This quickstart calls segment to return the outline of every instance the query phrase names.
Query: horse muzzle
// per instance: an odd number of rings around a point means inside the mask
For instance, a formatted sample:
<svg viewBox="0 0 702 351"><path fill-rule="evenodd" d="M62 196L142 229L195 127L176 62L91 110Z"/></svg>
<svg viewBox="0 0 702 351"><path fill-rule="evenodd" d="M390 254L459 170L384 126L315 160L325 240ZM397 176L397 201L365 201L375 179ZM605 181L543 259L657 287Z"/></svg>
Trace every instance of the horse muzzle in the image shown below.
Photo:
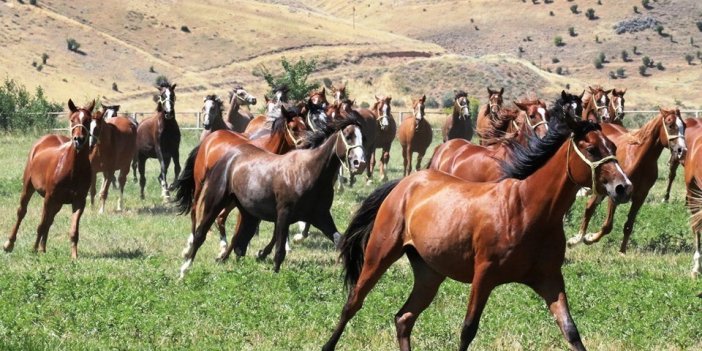
<svg viewBox="0 0 702 351"><path fill-rule="evenodd" d="M86 137L82 137L74 136L72 140L73 140L74 147L78 150L81 150L86 143Z"/></svg>
<svg viewBox="0 0 702 351"><path fill-rule="evenodd" d="M254 97L252 97L249 101L250 104L252 105L256 105L257 103L257 99Z"/></svg>
<svg viewBox="0 0 702 351"><path fill-rule="evenodd" d="M366 167L366 163L365 160L362 160L354 159L350 161L350 169L352 173L356 175L360 174L364 171Z"/></svg>

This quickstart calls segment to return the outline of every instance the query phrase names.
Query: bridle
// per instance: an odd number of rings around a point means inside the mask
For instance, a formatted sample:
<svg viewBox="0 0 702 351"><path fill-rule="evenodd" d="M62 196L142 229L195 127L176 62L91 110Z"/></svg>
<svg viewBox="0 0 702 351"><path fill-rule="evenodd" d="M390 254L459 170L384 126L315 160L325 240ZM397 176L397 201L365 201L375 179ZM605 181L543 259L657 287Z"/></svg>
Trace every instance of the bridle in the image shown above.
<svg viewBox="0 0 702 351"><path fill-rule="evenodd" d="M285 125L285 129L288 136L296 147L301 144L302 140L301 138L296 138L294 135L294 134L286 122Z"/></svg>
<svg viewBox="0 0 702 351"><path fill-rule="evenodd" d="M620 106L618 106L614 105L614 99L610 99L610 106L615 113L616 114L614 118L612 118L612 120L621 119L621 118L624 114L623 108L620 109ZM623 99L623 97L616 96L620 99Z"/></svg>
<svg viewBox="0 0 702 351"><path fill-rule="evenodd" d="M535 132L536 128L540 126L540 125L544 125L546 129L547 133L549 129L548 124L549 123L545 120L545 116L541 116L542 120L536 123L532 123L530 115L525 111L525 122L532 130L532 132ZM511 121L513 122L515 129L519 129L517 124L515 120Z"/></svg>
<svg viewBox="0 0 702 351"><path fill-rule="evenodd" d="M164 108L164 118L167 119L171 119L175 117L174 108L175 103L173 98L169 98L165 99L164 98L163 94L159 95L159 99L158 103L162 105L160 106L165 106L164 103L166 102L170 102L171 104L171 110L170 112L166 112ZM168 117L169 113L173 117Z"/></svg>
<svg viewBox="0 0 702 351"><path fill-rule="evenodd" d="M383 104L378 106L375 111L378 116L376 119L378 122L381 128L381 130L383 130L388 127L389 123L390 122L383 123L383 120L387 121L389 117L388 116L385 109L383 109L383 113L382 115L380 114L381 110L381 107L385 106L387 103L383 100Z"/></svg>
<svg viewBox="0 0 702 351"><path fill-rule="evenodd" d="M489 114L494 117L497 117L498 114L501 109L501 104L497 102L493 102L492 100L492 96L491 96L488 101L488 106ZM497 108L497 112L493 112L492 109L495 105ZM498 97L496 99L500 97L498 95Z"/></svg>
<svg viewBox="0 0 702 351"><path fill-rule="evenodd" d="M465 99L463 104L457 101L456 102L461 111L462 112L458 114L458 117L465 120L466 119L470 119L471 115L470 111L468 108L468 104L469 106L467 99ZM462 111L465 109L468 112L465 114L464 115Z"/></svg>
<svg viewBox="0 0 702 351"><path fill-rule="evenodd" d="M607 108L607 104L605 102L605 104L601 106L597 104L597 100L595 98L596 93L595 95L593 92L592 97L592 102L594 105L597 117L601 118L602 120L602 117L610 118ZM603 112L604 116L601 115L599 111L601 110L605 111Z"/></svg>
<svg viewBox="0 0 702 351"><path fill-rule="evenodd" d="M342 166L346 171L350 173L350 168L346 163L348 163L350 164L350 159L349 157L352 150L356 148L363 148L362 141L358 144L350 145L348 143L345 136L343 134L343 130L340 130L337 134L337 139L340 139L341 139L346 149L345 155L346 159L345 163L338 154L337 150L338 140L335 144L334 148L334 152L339 159ZM353 125L357 128L361 128L357 125Z"/></svg>
<svg viewBox="0 0 702 351"><path fill-rule="evenodd" d="M677 134L672 136L671 136L665 123L665 116L662 116L662 123L664 131L666 135L666 137L669 142L669 149L671 146L670 141L676 140L677 139L681 139L685 140L685 139L684 135ZM676 113L675 116L676 121L679 118Z"/></svg>
<svg viewBox="0 0 702 351"><path fill-rule="evenodd" d="M591 188L595 196L598 196L598 192L596 186L597 183L595 173L597 168L601 165L607 162L611 161L618 162L618 161L615 155L610 155L603 158L597 161L593 162L587 159L578 148L573 137L572 133L570 137L570 142L567 149L566 164L566 172L568 177L570 181L577 185L579 184L574 181L569 168L570 152L571 148L574 149L575 153L579 156L582 161L589 166L591 170L592 186Z"/></svg>

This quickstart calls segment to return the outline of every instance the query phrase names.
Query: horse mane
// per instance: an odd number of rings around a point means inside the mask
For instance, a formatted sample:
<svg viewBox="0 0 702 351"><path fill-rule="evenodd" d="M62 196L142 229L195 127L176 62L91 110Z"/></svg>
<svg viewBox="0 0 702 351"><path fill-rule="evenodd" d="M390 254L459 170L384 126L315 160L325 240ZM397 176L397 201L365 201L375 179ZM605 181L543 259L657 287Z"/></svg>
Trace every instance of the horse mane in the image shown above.
<svg viewBox="0 0 702 351"><path fill-rule="evenodd" d="M503 174L500 180L508 178L525 179L545 164L557 151L568 138L572 134L576 139L581 138L590 131L601 130L600 125L586 120L578 120L574 122L575 129L569 128L562 117L562 109L559 103L555 103L549 112L552 113L552 118L548 121L549 129L546 135L542 139L535 135L527 135L527 145L523 146L513 139L506 141L506 148L510 156L508 160L500 160L500 167Z"/></svg>
<svg viewBox="0 0 702 351"><path fill-rule="evenodd" d="M325 140L336 132L345 128L350 125L355 125L360 127L359 118L357 114L350 114L345 118L328 122L322 129L316 132L312 132L307 135L305 139L307 148L312 149L316 148L323 144Z"/></svg>
<svg viewBox="0 0 702 351"><path fill-rule="evenodd" d="M583 107L585 106L589 106L589 105L592 100L593 94L591 93L589 88L592 88L593 91L604 90L603 86L597 85L593 85L586 89L582 99L582 103Z"/></svg>
<svg viewBox="0 0 702 351"><path fill-rule="evenodd" d="M506 133L506 131L509 127L509 123L516 119L520 110L506 107L502 107L499 112L496 119L490 119L490 127L477 129L476 132L483 142L484 146L492 145L501 142L505 139L511 139L516 133Z"/></svg>
<svg viewBox="0 0 702 351"><path fill-rule="evenodd" d="M458 90L460 91L456 91L454 98L454 100L459 98L462 97L468 97L466 92L462 90Z"/></svg>

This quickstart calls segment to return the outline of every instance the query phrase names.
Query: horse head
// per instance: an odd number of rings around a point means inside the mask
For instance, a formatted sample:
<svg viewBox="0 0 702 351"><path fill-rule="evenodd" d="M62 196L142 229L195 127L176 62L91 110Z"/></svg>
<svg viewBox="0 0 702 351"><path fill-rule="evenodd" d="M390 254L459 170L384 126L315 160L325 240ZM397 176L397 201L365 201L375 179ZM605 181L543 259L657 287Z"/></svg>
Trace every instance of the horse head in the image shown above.
<svg viewBox="0 0 702 351"><path fill-rule="evenodd" d="M221 99L215 94L211 94L206 96L203 101L202 113L204 117L203 124L204 129L209 130L214 122L218 120L222 120L223 107L223 103Z"/></svg>
<svg viewBox="0 0 702 351"><path fill-rule="evenodd" d="M377 95L375 96L376 102L373 108L373 112L376 114L381 130L387 129L389 125L389 118L391 111L391 104L392 96L384 96L378 97Z"/></svg>
<svg viewBox="0 0 702 351"><path fill-rule="evenodd" d="M108 120L111 118L116 117L119 111L120 107L120 105L102 105L102 110L103 108L102 115L103 119Z"/></svg>
<svg viewBox="0 0 702 351"><path fill-rule="evenodd" d="M73 145L77 150L81 150L91 135L90 129L93 117L93 110L95 106L95 99L86 107L77 108L71 99L68 100L69 113L70 131Z"/></svg>
<svg viewBox="0 0 702 351"><path fill-rule="evenodd" d="M548 130L548 114L545 103L540 100L526 100L519 102L515 101L513 102L519 109L525 113L524 123L530 128L532 132L536 134L539 138L543 138L546 134Z"/></svg>
<svg viewBox="0 0 702 351"><path fill-rule="evenodd" d="M686 126L678 108L665 109L659 108L662 119L663 126L660 138L664 146L668 147L670 150L672 155L679 161L684 164L684 161L687 150L685 138L685 132Z"/></svg>
<svg viewBox="0 0 702 351"><path fill-rule="evenodd" d="M414 116L418 126L418 122L425 119L425 109L426 95L422 95L422 96L416 99L412 99L413 116Z"/></svg>
<svg viewBox="0 0 702 351"><path fill-rule="evenodd" d="M609 113L609 98L608 94L612 91L610 90L605 90L599 86L594 87L588 86L588 90L591 97L587 103L590 105L589 109L594 109L597 117L599 121L610 122L611 117Z"/></svg>
<svg viewBox="0 0 702 351"><path fill-rule="evenodd" d="M504 88L502 88L498 91L494 91L487 87L488 95L488 99L489 111L493 116L497 116L498 113L502 106L503 102L503 98Z"/></svg>
<svg viewBox="0 0 702 351"><path fill-rule="evenodd" d="M616 88L612 90L612 96L610 100L608 111L613 121L621 121L624 116L624 107L625 101L624 96L626 92L626 89L618 90Z"/></svg>
<svg viewBox="0 0 702 351"><path fill-rule="evenodd" d="M328 122L326 112L328 104L326 97L325 87L320 90L309 93L306 103L307 121L309 127L314 131L324 127Z"/></svg>
<svg viewBox="0 0 702 351"><path fill-rule="evenodd" d="M241 86L237 86L232 89L229 93L230 105L243 106L256 105L257 100L254 96L250 94Z"/></svg>
<svg viewBox="0 0 702 351"><path fill-rule="evenodd" d="M344 165L344 160L351 174L358 174L362 173L366 166L366 157L363 145L363 137L360 125L354 123L346 126L339 131L337 143L335 146L337 155Z"/></svg>
<svg viewBox="0 0 702 351"><path fill-rule="evenodd" d="M454 115L463 120L470 120L471 116L469 105L469 100L467 96L467 93L461 90L462 91L455 91L454 102Z"/></svg>
<svg viewBox="0 0 702 351"><path fill-rule="evenodd" d="M346 93L346 84L342 84L337 86L333 85L331 87L332 93L334 97L334 104L337 105L341 104L344 100L348 98L347 94Z"/></svg>
<svg viewBox="0 0 702 351"><path fill-rule="evenodd" d="M582 114L582 99L584 92L579 96L565 92L565 90L562 90L560 99L556 102L559 106L563 112L565 116L576 119L579 119ZM564 117L562 116L556 116L559 117Z"/></svg>
<svg viewBox="0 0 702 351"><path fill-rule="evenodd" d="M171 119L175 118L175 106L176 96L175 92L176 84L165 83L158 87L159 93L157 103L157 111L164 111L164 119Z"/></svg>
<svg viewBox="0 0 702 351"><path fill-rule="evenodd" d="M299 110L294 108L285 108L285 106L280 106L281 118L285 119L286 136L289 144L297 148L303 148L306 134L308 129L307 128L304 119L300 115Z"/></svg>

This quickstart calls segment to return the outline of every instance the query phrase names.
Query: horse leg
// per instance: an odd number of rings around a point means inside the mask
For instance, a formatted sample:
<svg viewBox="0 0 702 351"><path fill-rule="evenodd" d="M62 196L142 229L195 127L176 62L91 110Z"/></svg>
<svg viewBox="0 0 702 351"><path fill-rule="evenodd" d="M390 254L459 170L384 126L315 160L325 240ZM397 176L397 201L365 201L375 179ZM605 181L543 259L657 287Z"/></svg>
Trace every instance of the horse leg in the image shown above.
<svg viewBox="0 0 702 351"><path fill-rule="evenodd" d="M84 211L85 203L85 198L79 198L72 203L72 210L73 212L71 225L71 229L69 233L69 238L71 242L71 259L77 259L78 255L78 251L77 249L79 238L79 225L81 217ZM107 178L103 188L109 185L108 180ZM104 200L103 203L104 206Z"/></svg>
<svg viewBox="0 0 702 351"><path fill-rule="evenodd" d="M567 243L568 247L572 247L582 242L584 238L591 218L600 203L604 198L603 196L591 196L588 200L585 208L585 212L580 226L579 232L573 237L569 239Z"/></svg>
<svg viewBox="0 0 702 351"><path fill-rule="evenodd" d="M309 231L311 224L303 221L299 221L298 223L297 221L298 228L300 229L300 233L294 235L293 239L293 243L297 244L302 242L303 240L307 238L309 234Z"/></svg>
<svg viewBox="0 0 702 351"><path fill-rule="evenodd" d="M122 211L124 206L123 202L123 198L124 188L126 183L127 177L127 175L129 171L129 166L125 167L121 170L120 171L118 179L119 189L120 192L117 207L117 211Z"/></svg>
<svg viewBox="0 0 702 351"><path fill-rule="evenodd" d="M146 182L145 171L145 167L146 157L139 154L138 161L139 185L140 185L140 196L143 201L145 198L144 190ZM136 176L136 171L135 173L135 178Z"/></svg>
<svg viewBox="0 0 702 351"><path fill-rule="evenodd" d="M217 216L226 206L226 197L220 197L211 202L207 202L203 201L204 196L207 186L206 184L198 202L199 206L195 216L196 218L196 228L192 235L192 243L189 242L190 249L184 256L185 260L180 269L180 279L183 279L186 273L191 267L197 252L203 243L210 228L215 221Z"/></svg>
<svg viewBox="0 0 702 351"><path fill-rule="evenodd" d="M224 255L226 251L228 246L226 232L226 220L232 210L235 206L231 205L221 211L217 217L216 221L216 225L218 229L220 236L220 252L215 260L220 261Z"/></svg>
<svg viewBox="0 0 702 351"><path fill-rule="evenodd" d="M335 247L338 248L341 240L341 234L339 233L332 216L330 212L326 211L325 213L317 215L317 217L313 223L314 226L320 229L325 236L334 243Z"/></svg>
<svg viewBox="0 0 702 351"><path fill-rule="evenodd" d="M364 300L377 283L382 276L392 264L402 257L403 253L403 248L402 243L398 240L394 240L376 239L371 233L371 236L365 250L365 256L360 276L354 287L350 290L347 301L342 310L339 321L334 331L329 339L322 349L324 351L329 351L334 350L347 324L362 307ZM400 237L397 233L396 237Z"/></svg>
<svg viewBox="0 0 702 351"><path fill-rule="evenodd" d="M41 219L39 225L37 229L37 235L34 247L34 252L46 252L46 244L49 230L54 220L55 215L58 213L62 206L62 203L56 203L52 198L47 196L44 200L44 206L43 206Z"/></svg>
<svg viewBox="0 0 702 351"><path fill-rule="evenodd" d="M368 158L369 164L367 164L366 170L365 170L367 178L367 184L371 184L372 182L372 170L370 165L370 161L374 159L375 149L375 147L371 147L363 151Z"/></svg>
<svg viewBox="0 0 702 351"><path fill-rule="evenodd" d="M4 252L12 252L17 235L17 233L21 223L25 216L27 211L27 207L30 200L35 191L34 187L28 178L24 183L24 184L20 198L20 204L17 210L17 220L4 246Z"/></svg>
<svg viewBox="0 0 702 351"><path fill-rule="evenodd" d="M177 149L173 151L171 156L174 164L174 178L173 185L177 181L181 171L181 166L179 160L179 152Z"/></svg>
<svg viewBox="0 0 702 351"><path fill-rule="evenodd" d="M286 255L285 245L288 239L289 234L290 216L290 211L284 207L283 209L278 211L274 230L276 241L276 251L274 257L274 272L278 273Z"/></svg>
<svg viewBox="0 0 702 351"><path fill-rule="evenodd" d="M459 350L465 351L473 340L477 333L480 318L491 292L496 285L488 280L488 267L482 265L475 268L475 273L472 281L471 292L466 317L465 317L461 333Z"/></svg>
<svg viewBox="0 0 702 351"><path fill-rule="evenodd" d="M402 146L403 166L403 176L407 176L408 174L407 168L408 162L408 158L407 158L409 146ZM410 156L411 158L411 153Z"/></svg>
<svg viewBox="0 0 702 351"><path fill-rule="evenodd" d="M673 154L671 154L669 161L669 172L668 181L666 189L663 200L666 204L669 200L671 188L676 176L677 170L679 163Z"/></svg>
<svg viewBox="0 0 702 351"><path fill-rule="evenodd" d="M168 169L170 165L170 155L162 155L162 158L160 159L161 165L161 173L159 179L161 184L162 192L162 196L164 199L164 201L168 201L170 198L169 186L167 180L167 175Z"/></svg>
<svg viewBox="0 0 702 351"><path fill-rule="evenodd" d="M376 149L373 149L370 154L370 158L369 163L367 169L367 184L371 184L372 182L372 177L373 173L376 163ZM382 170L381 173L382 175Z"/></svg>
<svg viewBox="0 0 702 351"><path fill-rule="evenodd" d="M693 266L691 274L693 278L697 278L701 274L702 258L702 246L700 232L701 231L693 229L693 234L695 237L695 248L696 250L693 256Z"/></svg>
<svg viewBox="0 0 702 351"><path fill-rule="evenodd" d="M576 326L570 314L564 284L563 277L559 266L559 272L545 276L538 282L530 285L534 291L538 293L545 301L551 313L555 318L560 329L570 346L571 350L585 350L584 346Z"/></svg>
<svg viewBox="0 0 702 351"><path fill-rule="evenodd" d="M639 211L645 200L645 196L640 197L636 197L632 198L632 203L628 215L627 220L623 228L623 239L620 248L620 253L625 255L628 243L628 242L632 233L636 217Z"/></svg>
<svg viewBox="0 0 702 351"><path fill-rule="evenodd" d="M423 157L424 157L424 152L418 152L416 168L417 173L419 171L420 171L421 166Z"/></svg>
<svg viewBox="0 0 702 351"><path fill-rule="evenodd" d="M91 209L94 209L94 200L96 193L96 184L97 172L92 171L94 172L91 172L91 182L89 191L90 199Z"/></svg>
<svg viewBox="0 0 702 351"><path fill-rule="evenodd" d="M583 238L583 242L588 245L598 242L603 236L608 234L612 231L613 225L613 221L617 206L610 198L608 201L607 216L605 222L602 226L600 231L596 233L592 233L588 234Z"/></svg>
<svg viewBox="0 0 702 351"><path fill-rule="evenodd" d="M409 297L405 303L395 316L395 322L398 342L400 346L400 350L410 351L410 334L417 319L422 312L428 307L435 297L439 287L446 278L439 274L426 264L426 263L415 250L408 250L407 253L414 275L414 285Z"/></svg>
<svg viewBox="0 0 702 351"><path fill-rule="evenodd" d="M226 261L230 255L233 250L238 258L245 255L251 239L254 235L261 221L261 220L253 216L241 212L240 209L236 231L231 240L224 255L222 257L220 261Z"/></svg>
<svg viewBox="0 0 702 351"><path fill-rule="evenodd" d="M382 149L382 151L380 168L381 178L381 182L386 182L388 179L387 172L387 168L389 164L390 154L390 146L388 146Z"/></svg>
<svg viewBox="0 0 702 351"><path fill-rule="evenodd" d="M113 182L114 176L114 171L110 172L103 172L104 178L104 180L100 194L101 205L100 206L99 213L102 214L104 213L105 205L106 201L109 191L110 184Z"/></svg>
<svg viewBox="0 0 702 351"><path fill-rule="evenodd" d="M343 181L344 183L343 166L340 166L339 169L337 180L337 190L340 194L341 193L344 191Z"/></svg>

